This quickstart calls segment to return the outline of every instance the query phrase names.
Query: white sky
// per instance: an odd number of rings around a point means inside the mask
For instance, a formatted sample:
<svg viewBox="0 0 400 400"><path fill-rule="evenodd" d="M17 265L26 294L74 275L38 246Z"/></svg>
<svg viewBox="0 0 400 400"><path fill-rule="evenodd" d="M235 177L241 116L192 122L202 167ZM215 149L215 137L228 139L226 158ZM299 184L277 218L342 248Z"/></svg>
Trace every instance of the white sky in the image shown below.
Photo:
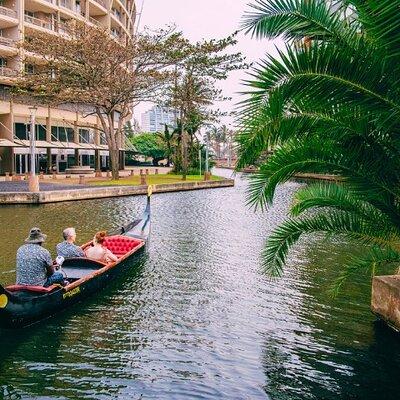
<svg viewBox="0 0 400 400"><path fill-rule="evenodd" d="M140 30L146 26L153 28L159 28L172 23L177 24L177 29L183 31L184 35L192 41L214 38L224 38L239 29L244 12L249 9L248 3L255 0L136 0L138 12L141 8L142 1L144 1L143 11L140 22ZM233 51L241 51L246 57L246 62L259 61L267 53L274 53L275 45L267 40L260 41L240 33L237 46ZM231 111L240 98L238 92L243 90L241 80L246 78L246 73L242 71L236 71L231 73L227 81L221 82L220 86L224 92L224 96L232 97L232 101L221 103L217 106L223 111ZM141 123L141 113L151 108L152 104L142 102L135 110L135 116ZM231 119L226 119L224 123L229 123Z"/></svg>

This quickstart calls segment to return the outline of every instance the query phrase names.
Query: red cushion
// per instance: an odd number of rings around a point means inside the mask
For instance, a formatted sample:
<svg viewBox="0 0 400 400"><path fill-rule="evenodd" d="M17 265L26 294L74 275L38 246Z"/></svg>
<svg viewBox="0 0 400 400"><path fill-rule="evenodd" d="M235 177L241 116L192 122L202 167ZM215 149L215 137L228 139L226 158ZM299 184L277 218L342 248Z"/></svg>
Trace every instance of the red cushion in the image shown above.
<svg viewBox="0 0 400 400"><path fill-rule="evenodd" d="M29 285L11 285L6 287L6 291L7 290L11 292L22 291L29 291L43 293L51 292L51 291L60 286L56 285L52 285L48 287Z"/></svg>
<svg viewBox="0 0 400 400"><path fill-rule="evenodd" d="M141 243L140 240L123 236L112 236L106 238L104 242L104 246L117 256L121 256L125 254L130 251Z"/></svg>

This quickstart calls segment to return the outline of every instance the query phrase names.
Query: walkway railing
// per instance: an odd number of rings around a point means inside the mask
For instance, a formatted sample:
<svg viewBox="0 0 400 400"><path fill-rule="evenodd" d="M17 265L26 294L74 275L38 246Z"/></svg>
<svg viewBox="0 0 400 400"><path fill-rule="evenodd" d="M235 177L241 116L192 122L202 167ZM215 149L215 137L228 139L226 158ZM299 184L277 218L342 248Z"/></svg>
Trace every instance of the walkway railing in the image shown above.
<svg viewBox="0 0 400 400"><path fill-rule="evenodd" d="M11 46L13 46L15 42L14 41L13 39L8 38L0 36L0 45Z"/></svg>
<svg viewBox="0 0 400 400"><path fill-rule="evenodd" d="M90 16L89 17L89 21L93 24L97 26L102 26L101 22Z"/></svg>
<svg viewBox="0 0 400 400"><path fill-rule="evenodd" d="M0 75L3 76L12 77L17 76L18 72L18 71L8 67L0 66Z"/></svg>
<svg viewBox="0 0 400 400"><path fill-rule="evenodd" d="M13 10L3 6L0 6L0 14L8 16L13 18L17 18L17 12Z"/></svg>
<svg viewBox="0 0 400 400"><path fill-rule="evenodd" d="M54 30L51 22L34 17L27 15L25 15L23 19L27 22L43 28L51 30Z"/></svg>
<svg viewBox="0 0 400 400"><path fill-rule="evenodd" d="M105 8L107 8L105 2L102 0L93 0Z"/></svg>

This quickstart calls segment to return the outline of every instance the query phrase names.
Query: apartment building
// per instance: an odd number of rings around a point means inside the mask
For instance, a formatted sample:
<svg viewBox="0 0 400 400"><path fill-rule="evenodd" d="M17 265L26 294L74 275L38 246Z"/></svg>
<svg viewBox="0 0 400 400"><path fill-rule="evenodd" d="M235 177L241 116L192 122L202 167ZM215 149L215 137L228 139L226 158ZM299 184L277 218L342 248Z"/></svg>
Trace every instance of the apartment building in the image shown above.
<svg viewBox="0 0 400 400"><path fill-rule="evenodd" d="M141 129L145 132L161 132L165 130L165 125L172 126L176 126L176 120L178 116L177 112L173 109L160 106L156 105L149 110L142 114L141 119L142 124Z"/></svg>
<svg viewBox="0 0 400 400"><path fill-rule="evenodd" d="M37 170L46 172L55 171L61 172L71 165L89 165L97 169L107 169L109 156L105 140L96 128L100 126L100 122L95 115L87 116L75 107L71 105L52 107L34 104L32 98L11 99L8 89L18 72L24 70L28 73L35 70L35 58L29 59L23 64L16 44L26 38L36 30L58 35L65 33L67 21L77 19L91 25L107 28L114 39L123 44L133 36L136 11L134 0L0 0L0 173L23 174L29 170L29 135L30 107L36 106L36 146ZM121 162L124 157L124 145L121 139Z"/></svg>

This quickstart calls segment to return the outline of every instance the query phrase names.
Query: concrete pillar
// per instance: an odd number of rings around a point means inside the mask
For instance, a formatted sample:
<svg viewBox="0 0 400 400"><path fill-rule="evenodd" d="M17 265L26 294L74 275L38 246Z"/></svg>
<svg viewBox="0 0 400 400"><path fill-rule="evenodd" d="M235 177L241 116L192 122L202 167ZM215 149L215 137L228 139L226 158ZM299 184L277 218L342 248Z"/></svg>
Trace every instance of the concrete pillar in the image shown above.
<svg viewBox="0 0 400 400"><path fill-rule="evenodd" d="M76 166L80 166L79 155L79 149L75 149L74 151L75 155L74 154L75 160L74 165Z"/></svg>
<svg viewBox="0 0 400 400"><path fill-rule="evenodd" d="M400 332L400 275L392 275L390 276L377 276L373 278L372 285L371 308L372 312L387 323L391 327Z"/></svg>
<svg viewBox="0 0 400 400"><path fill-rule="evenodd" d="M140 177L140 185L147 185L146 176L147 175L141 174Z"/></svg>
<svg viewBox="0 0 400 400"><path fill-rule="evenodd" d="M205 172L204 175L204 181L209 181L211 178L211 172Z"/></svg>
<svg viewBox="0 0 400 400"><path fill-rule="evenodd" d="M46 150L47 164L47 173L50 174L53 172L52 169L52 159L51 148L47 148Z"/></svg>
<svg viewBox="0 0 400 400"><path fill-rule="evenodd" d="M3 173L8 172L12 174L16 173L15 172L15 168L14 151L12 147L5 147L2 149L1 155L2 159L1 161L2 171Z"/></svg>
<svg viewBox="0 0 400 400"><path fill-rule="evenodd" d="M48 107L48 116L46 119L46 141L50 142L54 141L53 140L51 133L51 109L52 108Z"/></svg>

